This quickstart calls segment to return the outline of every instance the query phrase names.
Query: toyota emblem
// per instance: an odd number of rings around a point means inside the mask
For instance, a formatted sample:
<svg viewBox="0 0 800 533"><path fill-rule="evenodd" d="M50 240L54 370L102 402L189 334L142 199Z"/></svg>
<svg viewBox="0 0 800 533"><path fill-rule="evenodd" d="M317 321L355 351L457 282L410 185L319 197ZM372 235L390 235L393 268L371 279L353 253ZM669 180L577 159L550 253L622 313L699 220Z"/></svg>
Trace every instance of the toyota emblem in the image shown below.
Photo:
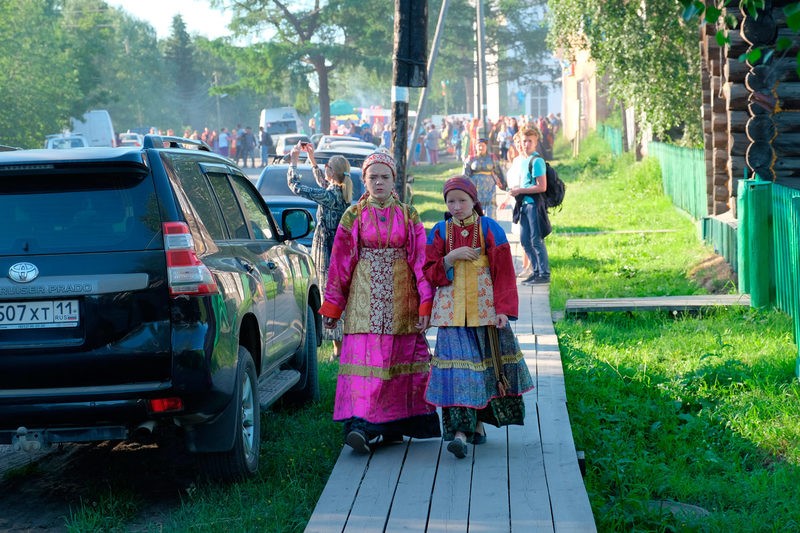
<svg viewBox="0 0 800 533"><path fill-rule="evenodd" d="M30 282L37 278L39 274L39 270L34 264L27 262L20 262L11 266L8 273L8 277L15 282L24 283Z"/></svg>

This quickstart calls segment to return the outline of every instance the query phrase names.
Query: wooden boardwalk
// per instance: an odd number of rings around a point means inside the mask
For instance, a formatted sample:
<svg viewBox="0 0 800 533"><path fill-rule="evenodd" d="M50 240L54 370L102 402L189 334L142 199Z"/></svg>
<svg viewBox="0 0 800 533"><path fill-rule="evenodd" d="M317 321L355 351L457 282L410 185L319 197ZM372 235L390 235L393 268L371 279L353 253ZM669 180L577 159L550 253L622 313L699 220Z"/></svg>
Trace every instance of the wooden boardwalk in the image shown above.
<svg viewBox="0 0 800 533"><path fill-rule="evenodd" d="M677 296L643 297L616 298L580 299L567 299L565 306L564 315L577 314L585 314L589 312L628 311L652 311L687 312L723 306L750 306L750 296L746 294L727 294L725 295L699 295Z"/></svg>
<svg viewBox="0 0 800 533"><path fill-rule="evenodd" d="M459 460L447 451L440 439L406 439L404 443L376 447L370 455L358 455L344 447L306 528L308 533L355 532L559 532L591 533L597 530L580 471L568 415L563 373L558 342L552 323L547 286L520 286L520 318L515 324L517 337L536 384L535 390L525 394L526 425L498 429L487 425L487 443L477 446L470 445L468 456ZM435 340L434 329L428 336L431 346Z"/></svg>

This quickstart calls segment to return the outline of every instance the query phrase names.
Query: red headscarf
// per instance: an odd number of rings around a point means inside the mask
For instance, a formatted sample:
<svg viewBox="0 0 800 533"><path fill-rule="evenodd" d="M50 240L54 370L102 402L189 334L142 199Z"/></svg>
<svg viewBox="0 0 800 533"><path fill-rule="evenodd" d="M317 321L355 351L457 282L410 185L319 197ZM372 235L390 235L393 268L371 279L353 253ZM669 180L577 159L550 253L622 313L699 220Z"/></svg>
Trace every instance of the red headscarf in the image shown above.
<svg viewBox="0 0 800 533"><path fill-rule="evenodd" d="M480 216L484 216L483 210L478 198L478 194L476 186L472 182L472 181L462 175L459 176L451 177L444 183L443 190L443 195L446 201L447 193L453 190L460 190L468 194L475 203L474 209Z"/></svg>

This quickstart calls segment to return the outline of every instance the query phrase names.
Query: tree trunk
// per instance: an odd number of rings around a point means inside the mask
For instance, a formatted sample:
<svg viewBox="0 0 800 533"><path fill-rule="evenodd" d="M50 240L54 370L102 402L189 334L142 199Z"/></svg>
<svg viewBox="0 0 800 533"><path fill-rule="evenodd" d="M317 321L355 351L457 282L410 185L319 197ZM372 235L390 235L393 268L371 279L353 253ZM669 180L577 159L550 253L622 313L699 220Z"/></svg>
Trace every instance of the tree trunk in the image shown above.
<svg viewBox="0 0 800 533"><path fill-rule="evenodd" d="M330 110L329 71L325 64L324 57L318 56L313 56L310 60L317 74L319 87L320 124L318 126L321 132L326 135L330 135L330 123L331 119Z"/></svg>

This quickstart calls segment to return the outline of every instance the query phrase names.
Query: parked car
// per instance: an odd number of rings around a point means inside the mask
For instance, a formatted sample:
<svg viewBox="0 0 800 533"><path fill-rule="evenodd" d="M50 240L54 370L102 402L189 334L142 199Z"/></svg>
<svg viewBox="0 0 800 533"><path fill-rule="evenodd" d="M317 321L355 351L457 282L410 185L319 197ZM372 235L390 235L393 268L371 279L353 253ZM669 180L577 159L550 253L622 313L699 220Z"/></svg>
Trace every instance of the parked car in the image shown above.
<svg viewBox="0 0 800 533"><path fill-rule="evenodd" d="M119 146L142 146L143 142L144 135L137 133L129 131L129 132L119 134Z"/></svg>
<svg viewBox="0 0 800 533"><path fill-rule="evenodd" d="M314 142L315 149L324 149L324 146L332 142L347 141L361 141L360 137L352 136L328 135L318 134L315 144ZM312 142L314 139L312 135Z"/></svg>
<svg viewBox="0 0 800 533"><path fill-rule="evenodd" d="M83 135L66 133L64 134L55 134L46 136L44 148L49 149L57 149L80 148L89 146L88 140Z"/></svg>
<svg viewBox="0 0 800 533"><path fill-rule="evenodd" d="M275 211L279 212L289 207L306 208L316 220L316 215L318 204L303 197L295 195L288 186L287 180L288 164L279 163L267 166L262 171L256 183L256 187L267 203L271 208L275 205ZM364 193L364 188L360 167L351 168L350 175L353 186L353 202L357 201ZM299 164L297 168L301 176L301 184L314 187L319 186L314 179L311 164ZM299 241L307 246L311 245L313 234Z"/></svg>
<svg viewBox="0 0 800 533"><path fill-rule="evenodd" d="M295 145L299 142L310 142L310 138L306 135L293 133L294 134L286 134L272 135L273 143L274 143L275 155L279 157L283 156L289 153L294 145Z"/></svg>
<svg viewBox="0 0 800 533"><path fill-rule="evenodd" d="M307 210L312 218L316 221L316 215L318 204L315 202L299 196L293 195L289 196L281 195L272 195L263 197L270 210L277 221L281 220L283 212L293 208L299 208ZM295 239L298 243L302 244L310 249L313 241L313 230L309 234L301 238ZM314 228L317 226L315 221Z"/></svg>
<svg viewBox="0 0 800 533"><path fill-rule="evenodd" d="M284 209L278 222L242 170L197 141L146 135L142 147L62 150L25 150L0 153L0 208L4 213L0 239L0 443L30 452L56 443L152 439L178 432L189 451L196 453L208 476L233 481L253 476L258 469L261 433L260 410L282 397L288 402L306 402L318 399L317 348L321 341L320 294L315 267L306 249L295 241L313 230L311 215L304 209Z"/></svg>
<svg viewBox="0 0 800 533"><path fill-rule="evenodd" d="M318 149L323 150L328 150L340 148L360 148L366 150L375 151L377 147L375 144L359 140L336 140L334 141L330 141L326 143L320 143Z"/></svg>

